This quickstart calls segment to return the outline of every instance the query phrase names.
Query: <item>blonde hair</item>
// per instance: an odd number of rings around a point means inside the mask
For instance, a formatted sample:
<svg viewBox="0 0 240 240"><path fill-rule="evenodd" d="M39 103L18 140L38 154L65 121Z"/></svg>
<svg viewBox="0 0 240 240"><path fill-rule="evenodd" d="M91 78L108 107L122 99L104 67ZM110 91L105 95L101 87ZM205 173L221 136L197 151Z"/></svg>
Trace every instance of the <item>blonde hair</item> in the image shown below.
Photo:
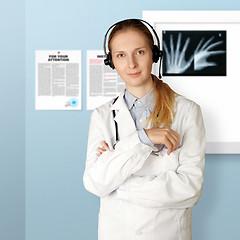
<svg viewBox="0 0 240 240"><path fill-rule="evenodd" d="M154 88L154 93L156 97L156 101L155 106L153 111L145 123L146 124L150 123L150 127L168 127L172 123L174 115L175 93L168 85L161 80L154 76L153 78ZM109 35L108 42L108 47L111 53L111 41L116 34L121 31L125 31L131 29L139 31L143 33L147 39L148 42L151 49L153 49L154 43L153 37L151 33L147 27L139 20L133 19L129 19L120 22L114 27Z"/></svg>
<svg viewBox="0 0 240 240"><path fill-rule="evenodd" d="M169 127L173 121L174 115L175 94L176 94L169 86L169 85L165 83L161 80L159 79L155 76L153 76L153 82L154 86L153 90L156 97L156 101L153 112L151 114L147 120L146 119L145 125L149 123L151 127Z"/></svg>

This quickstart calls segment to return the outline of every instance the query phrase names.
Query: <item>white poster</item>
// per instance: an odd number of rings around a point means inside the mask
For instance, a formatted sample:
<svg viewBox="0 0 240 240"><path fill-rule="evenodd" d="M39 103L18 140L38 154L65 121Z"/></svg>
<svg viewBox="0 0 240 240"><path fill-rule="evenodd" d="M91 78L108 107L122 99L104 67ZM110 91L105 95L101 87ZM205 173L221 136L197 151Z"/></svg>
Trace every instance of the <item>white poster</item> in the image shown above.
<svg viewBox="0 0 240 240"><path fill-rule="evenodd" d="M112 69L104 64L105 54L104 56L104 51L100 50L88 50L87 53L87 110L91 110L109 101L120 94L121 91L125 88L125 84L116 71Z"/></svg>
<svg viewBox="0 0 240 240"><path fill-rule="evenodd" d="M162 67L163 81L167 83L177 92L198 103L201 107L203 114L205 124L207 140L207 153L222 154L240 154L240 117L239 104L240 100L239 96L240 82L239 74L240 36L240 11L143 11L143 19L149 22L155 29L160 39L162 48L164 53ZM157 72L157 67L154 72Z"/></svg>
<svg viewBox="0 0 240 240"><path fill-rule="evenodd" d="M36 68L35 73L36 73L35 78L35 106L36 110L81 110L81 50L37 50L35 53L35 66Z"/></svg>

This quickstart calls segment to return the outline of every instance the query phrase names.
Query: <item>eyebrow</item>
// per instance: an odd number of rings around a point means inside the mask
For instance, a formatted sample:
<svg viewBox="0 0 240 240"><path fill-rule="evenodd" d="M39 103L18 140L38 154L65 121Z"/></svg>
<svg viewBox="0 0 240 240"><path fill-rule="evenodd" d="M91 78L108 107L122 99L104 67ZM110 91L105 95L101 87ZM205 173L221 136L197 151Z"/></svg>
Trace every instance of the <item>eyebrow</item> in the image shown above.
<svg viewBox="0 0 240 240"><path fill-rule="evenodd" d="M118 51L113 52L113 54L116 53L121 53L126 51L120 50L116 50ZM135 48L134 51L145 48L147 47L137 47L139 48Z"/></svg>

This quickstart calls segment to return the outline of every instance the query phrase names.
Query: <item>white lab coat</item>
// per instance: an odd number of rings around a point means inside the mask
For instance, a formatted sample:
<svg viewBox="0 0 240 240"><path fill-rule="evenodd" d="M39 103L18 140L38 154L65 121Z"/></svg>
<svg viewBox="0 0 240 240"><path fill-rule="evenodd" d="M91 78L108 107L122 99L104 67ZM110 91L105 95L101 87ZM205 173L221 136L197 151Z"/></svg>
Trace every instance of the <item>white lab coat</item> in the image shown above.
<svg viewBox="0 0 240 240"><path fill-rule="evenodd" d="M171 128L179 134L181 144L177 150L168 155L165 147L159 156L151 154L154 148L144 144L139 140L135 124L126 105L123 96L122 92L116 102L111 101L94 110L91 117L88 144L86 166L83 178L85 189L100 197L98 240L132 240L136 239L153 240L191 240L191 221L192 207L197 203L202 191L205 156L205 132L200 107L195 103L181 96L176 96L174 119ZM111 149L98 156L96 149L102 140L106 141ZM115 120L118 124L119 141L114 147L116 136L112 110L116 110Z"/></svg>

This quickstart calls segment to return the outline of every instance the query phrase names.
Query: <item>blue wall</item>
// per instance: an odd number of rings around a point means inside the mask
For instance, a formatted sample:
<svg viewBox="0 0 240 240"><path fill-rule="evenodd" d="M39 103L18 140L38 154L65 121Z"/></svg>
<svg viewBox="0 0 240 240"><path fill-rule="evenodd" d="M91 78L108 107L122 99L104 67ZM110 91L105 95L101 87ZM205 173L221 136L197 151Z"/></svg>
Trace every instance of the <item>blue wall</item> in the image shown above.
<svg viewBox="0 0 240 240"><path fill-rule="evenodd" d="M0 49L1 53L0 60L0 240L13 240L17 239L22 240L25 236L25 27L24 23L25 11L25 1L14 0L12 1L5 1L1 2L0 11Z"/></svg>
<svg viewBox="0 0 240 240"><path fill-rule="evenodd" d="M93 240L97 239L97 218L99 203L98 198L84 190L82 179L84 169L90 112L86 110L86 49L102 49L104 35L106 30L112 23L125 18L141 18L143 10L240 10L240 4L238 0L221 1L209 0L196 1L188 0L170 0L166 1L158 0L141 1L137 0L128 1L90 0L84 2L77 0L63 0L19 1L13 0L11 5L6 3L1 8L1 30L8 39L0 37L1 49L5 59L1 58L1 85L0 92L2 113L0 117L1 134L0 201L0 239L9 240L77 240L82 239ZM240 168L240 155L207 155L206 164L204 190L202 197L193 211L193 240L232 239L238 239L238 220L240 196L239 188L240 176L237 172ZM35 111L35 50L43 49L82 49L82 75L83 111Z"/></svg>

